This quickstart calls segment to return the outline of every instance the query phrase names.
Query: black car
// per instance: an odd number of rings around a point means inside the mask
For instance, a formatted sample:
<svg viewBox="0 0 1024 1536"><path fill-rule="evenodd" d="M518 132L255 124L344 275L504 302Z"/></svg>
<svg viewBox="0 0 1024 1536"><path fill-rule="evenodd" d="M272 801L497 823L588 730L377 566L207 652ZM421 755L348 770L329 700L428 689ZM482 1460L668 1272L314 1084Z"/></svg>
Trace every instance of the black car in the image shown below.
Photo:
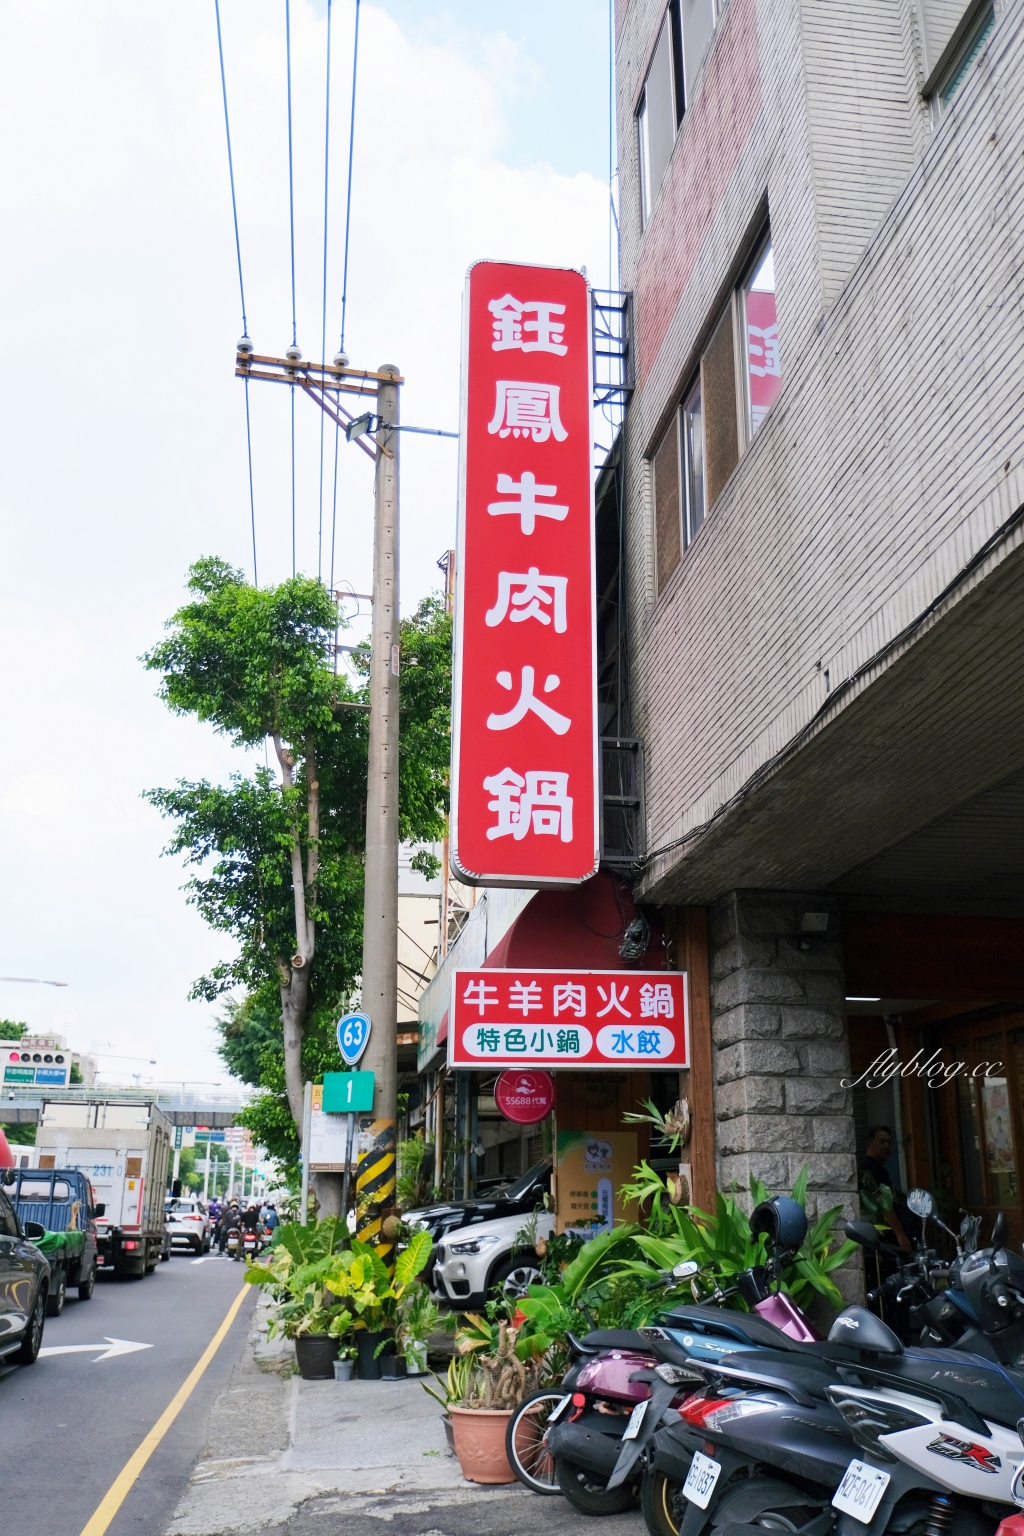
<svg viewBox="0 0 1024 1536"><path fill-rule="evenodd" d="M45 1228L35 1222L21 1223L10 1201L0 1191L0 1358L13 1357L20 1365L35 1363L41 1345L50 1279L50 1264L31 1240L45 1236Z"/></svg>
<svg viewBox="0 0 1024 1536"><path fill-rule="evenodd" d="M433 1273L437 1247L447 1234L465 1227L503 1217L521 1214L527 1216L543 1204L551 1184L551 1163L549 1159L538 1163L510 1184L490 1189L471 1200L445 1202L405 1212L403 1219L408 1225L429 1231L433 1244L428 1262L420 1277L433 1288Z"/></svg>

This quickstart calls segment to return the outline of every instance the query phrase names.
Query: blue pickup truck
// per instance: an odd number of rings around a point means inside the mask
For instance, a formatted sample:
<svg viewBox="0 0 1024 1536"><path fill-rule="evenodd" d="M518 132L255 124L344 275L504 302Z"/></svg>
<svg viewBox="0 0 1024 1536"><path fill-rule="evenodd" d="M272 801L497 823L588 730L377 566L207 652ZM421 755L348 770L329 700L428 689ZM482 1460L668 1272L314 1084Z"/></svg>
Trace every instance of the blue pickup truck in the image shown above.
<svg viewBox="0 0 1024 1536"><path fill-rule="evenodd" d="M37 1223L45 1229L45 1236L32 1238L32 1242L46 1257L50 1265L50 1278L46 1309L48 1316L60 1316L68 1289L77 1288L78 1299L87 1300L93 1295L97 1270L97 1236L95 1218L104 1214L104 1205L96 1204L92 1187L87 1177L76 1169L13 1168L0 1170L0 1188L14 1207L22 1224Z"/></svg>

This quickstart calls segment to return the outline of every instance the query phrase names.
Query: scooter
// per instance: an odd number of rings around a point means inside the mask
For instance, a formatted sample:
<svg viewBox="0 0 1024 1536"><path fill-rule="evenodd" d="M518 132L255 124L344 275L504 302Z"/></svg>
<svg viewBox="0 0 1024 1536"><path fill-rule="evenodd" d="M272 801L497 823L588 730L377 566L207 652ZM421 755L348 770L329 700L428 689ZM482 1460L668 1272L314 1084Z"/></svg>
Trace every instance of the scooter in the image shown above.
<svg viewBox="0 0 1024 1536"><path fill-rule="evenodd" d="M595 1515L617 1513L635 1503L640 1470L636 1466L646 1441L638 1438L644 1425L652 1435L667 1408L685 1399L700 1379L687 1369L689 1359L714 1361L726 1353L776 1347L787 1338L811 1342L816 1336L799 1310L777 1287L782 1270L803 1244L808 1225L804 1209L786 1196L760 1204L751 1215L751 1231L769 1234L771 1261L736 1276L736 1284L724 1291L715 1283L711 1302L672 1306L655 1324L634 1332L593 1333L581 1341L569 1336L574 1362L562 1385L566 1396L549 1413L542 1443L554 1466L548 1469L550 1491L560 1490L581 1513ZM696 1297L699 1265L687 1261L662 1278L669 1284L689 1279ZM727 1300L738 1293L751 1309L749 1313L719 1310ZM534 1488L537 1481L520 1477Z"/></svg>
<svg viewBox="0 0 1024 1536"><path fill-rule="evenodd" d="M252 1262L262 1250L263 1244L261 1233L254 1229L246 1228L242 1235L242 1249L246 1262Z"/></svg>
<svg viewBox="0 0 1024 1536"><path fill-rule="evenodd" d="M862 1307L840 1313L825 1344L790 1343L785 1350L724 1357L717 1363L689 1362L709 1385L682 1405L673 1422L659 1429L648 1449L641 1498L650 1536L699 1536L707 1529L770 1527L849 1536L899 1531L921 1536L990 1536L1013 1505L1024 1506L1024 1445L1019 1427L1024 1413L1024 1376L963 1349L908 1350L886 1324ZM960 1275L983 1342L1006 1344L1010 1331L1024 1327L1024 1260L995 1246L968 1256ZM1005 1237L1005 1222L997 1220L993 1238Z"/></svg>
<svg viewBox="0 0 1024 1536"><path fill-rule="evenodd" d="M231 1259L237 1262L241 1257L241 1231L237 1224L229 1227L227 1234L226 1247Z"/></svg>

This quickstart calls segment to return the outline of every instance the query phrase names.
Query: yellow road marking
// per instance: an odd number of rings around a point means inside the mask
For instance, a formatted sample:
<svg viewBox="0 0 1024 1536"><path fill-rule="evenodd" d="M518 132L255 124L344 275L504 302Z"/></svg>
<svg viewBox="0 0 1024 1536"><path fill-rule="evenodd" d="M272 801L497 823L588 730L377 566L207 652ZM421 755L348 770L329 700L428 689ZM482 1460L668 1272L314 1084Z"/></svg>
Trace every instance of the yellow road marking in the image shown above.
<svg viewBox="0 0 1024 1536"><path fill-rule="evenodd" d="M161 1416L119 1473L82 1531L81 1536L104 1536L126 1497L151 1456L166 1434L201 1378L227 1334L250 1288L246 1284L236 1297L220 1327L194 1368Z"/></svg>

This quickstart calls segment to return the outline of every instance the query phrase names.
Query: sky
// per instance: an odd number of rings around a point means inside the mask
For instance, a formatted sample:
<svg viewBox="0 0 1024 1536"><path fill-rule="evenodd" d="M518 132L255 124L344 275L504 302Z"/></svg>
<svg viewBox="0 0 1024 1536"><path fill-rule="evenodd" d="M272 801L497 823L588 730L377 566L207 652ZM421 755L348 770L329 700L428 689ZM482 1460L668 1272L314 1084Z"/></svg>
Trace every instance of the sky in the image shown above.
<svg viewBox="0 0 1024 1536"><path fill-rule="evenodd" d="M215 554L253 574L253 551L243 386L233 375L234 346L242 330L213 0L176 0L173 5L4 0L0 7L0 761L0 974L66 981L65 988L0 982L0 1016L63 1033L75 1049L95 1052L109 1081L230 1082L215 1052L215 1006L187 1001L190 983L232 948L185 904L181 863L161 855L170 831L141 791L253 766L207 727L169 715L140 659L185 597L184 578L193 559ZM608 0L522 0L513 4L387 0L362 4L345 347L355 367L397 363L404 373L403 422L454 431L458 423L461 289L468 264L483 256L582 267L599 287L608 284ZM292 339L284 0L222 0L221 11L248 326L257 350L280 355ZM323 294L326 0L291 0L296 327L304 357L332 356L339 344L354 3L334 0L326 306ZM449 439L403 436L401 590L404 613L441 583L436 561L454 540L457 445ZM291 408L285 388L250 385L256 570L263 585L292 572ZM296 399L295 522L298 570L330 577L334 442L312 401ZM344 442L338 460L333 579L365 593L371 581L372 463Z"/></svg>

